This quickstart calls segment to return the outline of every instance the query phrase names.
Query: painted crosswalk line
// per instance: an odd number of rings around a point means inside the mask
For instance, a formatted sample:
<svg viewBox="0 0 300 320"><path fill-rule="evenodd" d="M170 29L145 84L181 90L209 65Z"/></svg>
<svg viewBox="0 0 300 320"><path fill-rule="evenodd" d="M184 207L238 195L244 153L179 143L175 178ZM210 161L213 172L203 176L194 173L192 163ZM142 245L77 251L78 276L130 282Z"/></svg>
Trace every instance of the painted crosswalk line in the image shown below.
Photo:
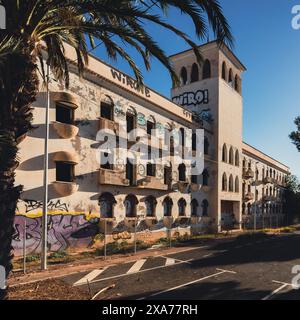
<svg viewBox="0 0 300 320"><path fill-rule="evenodd" d="M130 274L138 272L143 266L147 260L146 259L143 259L136 261L134 265L128 270L127 274Z"/></svg>
<svg viewBox="0 0 300 320"><path fill-rule="evenodd" d="M78 280L78 281L74 283L74 286L79 286L87 283L92 281L105 271L107 269L103 268L105 269L98 270L94 270L82 278Z"/></svg>
<svg viewBox="0 0 300 320"><path fill-rule="evenodd" d="M165 265L168 266L172 265L176 263L175 259L169 258L167 258L166 261Z"/></svg>

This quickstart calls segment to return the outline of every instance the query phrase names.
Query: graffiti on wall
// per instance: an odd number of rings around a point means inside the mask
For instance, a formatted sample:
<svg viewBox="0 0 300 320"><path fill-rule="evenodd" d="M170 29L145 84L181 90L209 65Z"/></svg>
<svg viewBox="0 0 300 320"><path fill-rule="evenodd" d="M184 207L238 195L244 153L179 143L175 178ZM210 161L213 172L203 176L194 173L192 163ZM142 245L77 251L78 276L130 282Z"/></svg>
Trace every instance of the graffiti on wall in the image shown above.
<svg viewBox="0 0 300 320"><path fill-rule="evenodd" d="M47 207L48 209L54 211L54 210L64 212L69 212L68 204L61 202L61 200L55 200L57 201L50 200ZM43 201L31 200L24 200L25 206L25 212L26 214L34 211L43 208Z"/></svg>
<svg viewBox="0 0 300 320"><path fill-rule="evenodd" d="M91 243L95 235L99 233L98 226L99 219L95 218L89 220L85 214L63 214L48 215L48 249L51 251L64 251L71 247L88 247ZM15 219L13 241L13 247L16 256L22 255L24 240L26 241L26 250L27 254L39 253L41 248L42 230L42 217L31 218L21 215L17 215Z"/></svg>
<svg viewBox="0 0 300 320"><path fill-rule="evenodd" d="M179 105L187 107L198 106L198 105L207 104L209 103L209 94L208 90L199 90L196 92L186 92L180 95L173 98L173 102Z"/></svg>

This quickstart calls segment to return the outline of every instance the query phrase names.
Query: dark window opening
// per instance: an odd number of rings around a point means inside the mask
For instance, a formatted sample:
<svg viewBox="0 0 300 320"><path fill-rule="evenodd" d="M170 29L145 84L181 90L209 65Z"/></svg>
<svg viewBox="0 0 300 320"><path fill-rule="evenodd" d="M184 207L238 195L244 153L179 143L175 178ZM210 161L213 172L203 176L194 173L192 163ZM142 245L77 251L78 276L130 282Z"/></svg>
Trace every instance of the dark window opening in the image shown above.
<svg viewBox="0 0 300 320"><path fill-rule="evenodd" d="M70 124L74 124L74 109L71 108L63 105L61 104L57 104L56 107L56 121L61 123Z"/></svg>
<svg viewBox="0 0 300 320"><path fill-rule="evenodd" d="M191 203L191 214L193 217L197 217L198 215L198 209L199 205L197 200L195 199L193 199Z"/></svg>
<svg viewBox="0 0 300 320"><path fill-rule="evenodd" d="M125 200L124 202L126 213L126 217L136 217L137 211L137 207L138 201L135 195L128 195Z"/></svg>
<svg viewBox="0 0 300 320"><path fill-rule="evenodd" d="M202 216L208 216L208 210L209 204L207 200L203 200L202 205Z"/></svg>
<svg viewBox="0 0 300 320"><path fill-rule="evenodd" d="M196 175L192 175L191 178L191 182L194 184L198 184L198 176Z"/></svg>
<svg viewBox="0 0 300 320"><path fill-rule="evenodd" d="M166 185L170 185L172 181L172 171L171 167L165 167L164 170L164 184Z"/></svg>
<svg viewBox="0 0 300 320"><path fill-rule="evenodd" d="M211 65L209 60L207 60L204 62L203 69L203 79L206 79L211 78Z"/></svg>
<svg viewBox="0 0 300 320"><path fill-rule="evenodd" d="M199 69L197 64L195 62L192 67L191 78L191 83L199 81Z"/></svg>
<svg viewBox="0 0 300 320"><path fill-rule="evenodd" d="M173 202L171 198L168 197L164 200L163 205L164 211L164 215L165 217L169 217L172 216L172 212Z"/></svg>
<svg viewBox="0 0 300 320"><path fill-rule="evenodd" d="M181 70L180 78L181 80L182 85L186 85L187 83L187 71L185 67L184 66Z"/></svg>
<svg viewBox="0 0 300 320"><path fill-rule="evenodd" d="M209 174L206 168L203 172L202 177L203 175L203 186L208 186L209 184Z"/></svg>
<svg viewBox="0 0 300 320"><path fill-rule="evenodd" d="M179 181L181 182L185 182L186 180L186 166L184 164L180 164L182 165L179 165L178 169L179 173Z"/></svg>
<svg viewBox="0 0 300 320"><path fill-rule="evenodd" d="M99 199L100 209L100 213L101 217L106 218L113 218L114 216L114 206L116 203L116 201L113 195L109 193L105 193L101 195Z"/></svg>
<svg viewBox="0 0 300 320"><path fill-rule="evenodd" d="M145 201L146 207L146 216L149 217L155 217L156 209L157 202L155 197L151 196L148 196Z"/></svg>
<svg viewBox="0 0 300 320"><path fill-rule="evenodd" d="M180 199L178 202L178 206L179 216L184 217L186 214L186 207L187 203L186 203L185 199Z"/></svg>
<svg viewBox="0 0 300 320"><path fill-rule="evenodd" d="M107 102L102 102L101 105L101 117L109 120L113 121L113 105L111 104L105 103Z"/></svg>
<svg viewBox="0 0 300 320"><path fill-rule="evenodd" d="M126 171L126 179L130 180L129 181L130 186L133 186L135 181L134 180L134 166L130 160L128 159L127 158Z"/></svg>
<svg viewBox="0 0 300 320"><path fill-rule="evenodd" d="M193 133L192 136L192 151L196 151L197 149L197 137L196 133Z"/></svg>
<svg viewBox="0 0 300 320"><path fill-rule="evenodd" d="M74 169L74 164L66 162L56 162L56 181L65 182L74 182L75 178Z"/></svg>
<svg viewBox="0 0 300 320"><path fill-rule="evenodd" d="M155 177L156 175L156 165L151 163L148 163L147 166L147 176L151 177Z"/></svg>
<svg viewBox="0 0 300 320"><path fill-rule="evenodd" d="M136 120L135 122L135 116L131 114L127 113L126 117L127 125L127 133L128 133L132 132L136 127L135 124Z"/></svg>
<svg viewBox="0 0 300 320"><path fill-rule="evenodd" d="M156 129L155 128L155 124L153 122L149 121L147 121L147 134L151 136L152 134L152 130ZM153 133L154 135L154 132Z"/></svg>

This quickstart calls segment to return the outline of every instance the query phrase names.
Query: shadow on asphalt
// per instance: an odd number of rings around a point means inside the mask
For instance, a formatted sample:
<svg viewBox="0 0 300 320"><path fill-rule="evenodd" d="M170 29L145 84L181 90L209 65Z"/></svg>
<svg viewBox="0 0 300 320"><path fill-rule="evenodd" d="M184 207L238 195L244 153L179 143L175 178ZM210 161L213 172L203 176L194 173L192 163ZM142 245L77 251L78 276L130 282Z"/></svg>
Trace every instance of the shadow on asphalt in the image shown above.
<svg viewBox="0 0 300 320"><path fill-rule="evenodd" d="M217 243L209 248L210 251L215 252L226 250L230 250L225 254L217 255L204 259L195 260L190 266L190 268L209 267L219 267L220 265L235 265L251 263L284 262L300 259L300 235L288 235L283 237L279 237L266 235L261 235L254 241L250 241L246 237L237 238L231 241ZM272 241L263 241L268 239Z"/></svg>
<svg viewBox="0 0 300 320"><path fill-rule="evenodd" d="M148 298L151 300L216 300L231 300L235 299L244 300L249 300L260 299L269 294L269 291L260 291L254 290L250 288L239 289L240 283L236 281L228 281L224 282L204 282L179 289L175 291ZM136 300L142 297L149 297L149 296L157 293L159 291L154 291L150 292L147 292L142 295L134 295L122 297L122 299ZM115 300L120 300L118 299L112 299Z"/></svg>

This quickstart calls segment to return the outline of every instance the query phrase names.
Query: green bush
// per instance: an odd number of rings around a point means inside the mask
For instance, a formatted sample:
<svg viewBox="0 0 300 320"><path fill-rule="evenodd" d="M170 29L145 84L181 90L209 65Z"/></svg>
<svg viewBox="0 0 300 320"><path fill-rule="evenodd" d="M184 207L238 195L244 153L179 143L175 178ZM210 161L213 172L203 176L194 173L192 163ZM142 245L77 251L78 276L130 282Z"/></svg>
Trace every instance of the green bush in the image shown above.
<svg viewBox="0 0 300 320"><path fill-rule="evenodd" d="M49 255L49 259L62 259L67 257L69 255L66 252L62 251L57 251L59 252L54 252Z"/></svg>
<svg viewBox="0 0 300 320"><path fill-rule="evenodd" d="M40 255L30 255L26 256L26 262L35 262L40 260Z"/></svg>

